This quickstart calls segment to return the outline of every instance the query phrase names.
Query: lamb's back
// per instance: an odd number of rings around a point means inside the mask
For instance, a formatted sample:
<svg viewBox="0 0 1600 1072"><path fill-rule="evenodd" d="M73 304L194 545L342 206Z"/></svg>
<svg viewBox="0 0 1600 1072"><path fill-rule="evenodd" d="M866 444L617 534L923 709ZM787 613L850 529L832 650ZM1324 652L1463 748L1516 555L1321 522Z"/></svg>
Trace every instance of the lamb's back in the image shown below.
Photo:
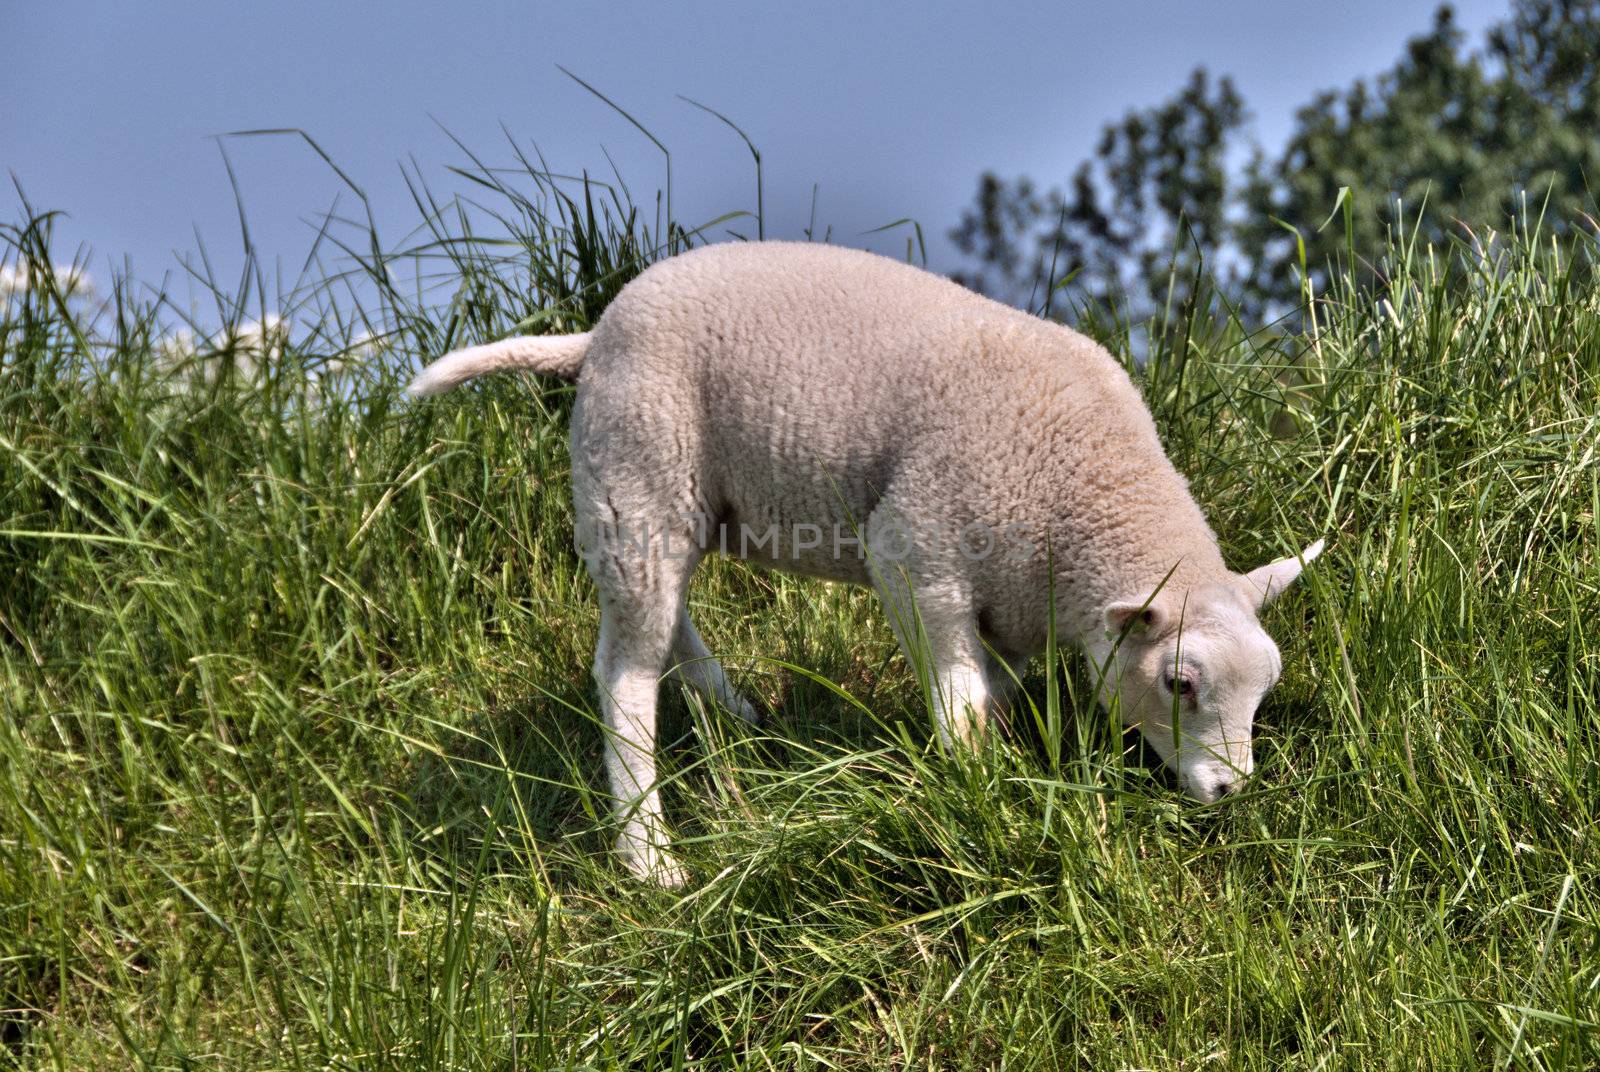
<svg viewBox="0 0 1600 1072"><path fill-rule="evenodd" d="M1167 461L1144 403L1119 364L1101 347L1077 333L973 293L945 278L875 254L826 245L768 242L712 245L657 263L625 288L601 322L582 380L624 389L630 406L664 398L699 437L711 509L766 523L862 521L889 488L911 486L930 514L958 522L1047 525L1056 540L1137 540L1148 531L1151 544L1214 542L1182 479Z"/></svg>
<svg viewBox="0 0 1600 1072"><path fill-rule="evenodd" d="M908 445L926 433L946 428L955 414L972 409L987 395L1039 389L1039 378L1081 381L1111 360L1086 340L1083 354L1048 354L1039 337L1048 332L1071 334L921 269L867 252L810 243L767 242L710 245L656 264L625 288L603 320L585 377L604 376L665 387L668 381L693 382L724 445L797 460L810 451L818 462L838 463Z"/></svg>

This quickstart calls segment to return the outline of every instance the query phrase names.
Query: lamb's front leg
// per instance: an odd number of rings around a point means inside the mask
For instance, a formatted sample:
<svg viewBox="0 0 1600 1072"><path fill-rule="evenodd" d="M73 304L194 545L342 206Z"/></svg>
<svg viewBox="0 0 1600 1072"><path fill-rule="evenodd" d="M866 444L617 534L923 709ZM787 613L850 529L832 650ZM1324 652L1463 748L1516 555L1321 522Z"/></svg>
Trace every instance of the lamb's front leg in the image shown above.
<svg viewBox="0 0 1600 1072"><path fill-rule="evenodd" d="M998 649L990 642L986 642L984 662L990 695L991 716L1005 721L1016 714L1015 705L1018 697L1021 693L1021 679L1026 670L1027 658Z"/></svg>
<svg viewBox="0 0 1600 1072"><path fill-rule="evenodd" d="M892 627L907 658L933 702L934 714L941 741L949 748L958 742L974 747L986 729L992 698L985 667L986 655L978 635L973 608L956 587L927 586L919 592L912 592L907 572L890 567L875 569L875 582Z"/></svg>
<svg viewBox="0 0 1600 1072"><path fill-rule="evenodd" d="M930 647L934 652L934 681L936 685L937 716L941 741L950 748L957 740L968 747L975 747L987 729L993 699L981 659L974 659L962 637L947 638L942 647L935 645L930 637Z"/></svg>

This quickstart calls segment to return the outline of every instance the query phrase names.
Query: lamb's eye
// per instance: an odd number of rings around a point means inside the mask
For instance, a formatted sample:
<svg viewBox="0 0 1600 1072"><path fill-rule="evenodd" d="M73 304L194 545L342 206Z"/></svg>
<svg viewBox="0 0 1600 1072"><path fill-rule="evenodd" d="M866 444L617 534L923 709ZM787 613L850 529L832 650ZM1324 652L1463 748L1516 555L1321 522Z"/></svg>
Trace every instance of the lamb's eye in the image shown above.
<svg viewBox="0 0 1600 1072"><path fill-rule="evenodd" d="M1170 672L1165 677L1164 684L1169 692L1183 699L1190 699L1194 693L1194 683L1192 677L1185 673L1177 672Z"/></svg>

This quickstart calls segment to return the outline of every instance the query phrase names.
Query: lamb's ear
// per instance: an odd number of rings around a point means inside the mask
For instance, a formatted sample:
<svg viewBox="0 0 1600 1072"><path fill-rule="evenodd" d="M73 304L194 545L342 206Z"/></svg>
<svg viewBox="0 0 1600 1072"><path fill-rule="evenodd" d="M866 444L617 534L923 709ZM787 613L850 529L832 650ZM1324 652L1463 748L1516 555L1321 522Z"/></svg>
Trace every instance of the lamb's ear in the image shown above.
<svg viewBox="0 0 1600 1072"><path fill-rule="evenodd" d="M1122 635L1156 634L1162 632L1171 622L1172 610L1168 601L1158 594L1147 599L1127 600L1114 602L1108 605L1103 613L1107 637L1114 639Z"/></svg>
<svg viewBox="0 0 1600 1072"><path fill-rule="evenodd" d="M1286 557L1257 568L1244 575L1246 593L1253 599L1257 608L1263 607L1279 596L1299 577L1305 566L1321 554L1326 542L1320 538L1296 556Z"/></svg>

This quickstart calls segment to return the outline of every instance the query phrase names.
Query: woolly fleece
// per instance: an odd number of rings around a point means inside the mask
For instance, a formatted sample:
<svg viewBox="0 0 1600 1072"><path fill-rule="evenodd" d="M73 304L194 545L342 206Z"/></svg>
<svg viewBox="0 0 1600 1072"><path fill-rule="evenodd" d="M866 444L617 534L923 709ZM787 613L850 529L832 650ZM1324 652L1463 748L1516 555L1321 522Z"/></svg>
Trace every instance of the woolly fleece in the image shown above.
<svg viewBox="0 0 1600 1072"><path fill-rule="evenodd" d="M413 393L435 394L483 372L518 367L578 380L570 442L579 543L600 592L603 624L595 668L613 741L610 774L626 820L620 848L636 871L669 882L682 878L668 856L653 786L654 696L659 673L676 663L688 682L751 716L695 633L683 599L701 545L739 555L746 531L772 537L741 556L777 568L840 581L875 584L907 649L925 641L932 682L953 705L941 729L951 739L970 735L963 707L979 718L1006 677L984 646L1010 664L1043 649L1053 591L1057 628L1118 673L1147 661L1139 684L1148 691L1172 676L1176 655L1158 643L1184 621L1212 620L1224 636L1216 658L1252 667L1230 708L1247 704L1241 753L1237 710L1224 714L1201 760L1171 736L1161 754L1187 777L1203 766L1212 782L1184 788L1209 800L1249 769L1248 732L1256 701L1276 675L1276 651L1255 622L1266 588L1292 582L1301 562L1272 564L1247 580L1227 569L1205 517L1163 449L1150 414L1123 367L1106 350L1076 332L979 296L940 276L870 253L823 245L769 242L712 245L657 263L627 285L587 335L513 339L448 355L418 377ZM1125 657L1114 654L1107 631L1132 625L1140 638ZM899 539L894 562L860 553L857 536L874 552ZM1002 535L992 553L980 558L984 532ZM1141 722L1164 721L1148 703Z"/></svg>

